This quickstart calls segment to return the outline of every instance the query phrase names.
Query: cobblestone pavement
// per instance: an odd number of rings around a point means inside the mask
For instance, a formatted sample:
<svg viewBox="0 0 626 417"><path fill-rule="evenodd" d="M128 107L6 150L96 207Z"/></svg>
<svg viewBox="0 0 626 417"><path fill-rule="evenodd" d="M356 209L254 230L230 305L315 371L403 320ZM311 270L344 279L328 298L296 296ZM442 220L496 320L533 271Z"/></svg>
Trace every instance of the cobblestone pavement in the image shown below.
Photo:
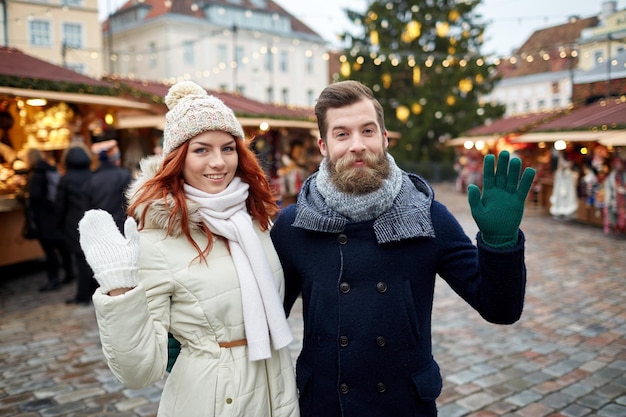
<svg viewBox="0 0 626 417"><path fill-rule="evenodd" d="M512 326L497 326L485 322L439 279L433 318L433 344L444 378L444 390L438 401L441 417L562 417L626 417L626 239L605 235L600 228L553 219L529 204L521 227L526 235L528 282L525 310L522 319ZM38 417L68 416L81 417L135 417L155 415L163 381L141 390L129 390L120 385L108 369L101 354L93 306L67 306L63 302L74 294L72 284L55 293L40 294L36 289L45 282L40 264L0 268L0 416ZM448 184L435 185L437 196L458 218L470 236L475 236L476 230L465 197ZM291 348L295 359L303 330L297 306L290 319L297 340Z"/></svg>

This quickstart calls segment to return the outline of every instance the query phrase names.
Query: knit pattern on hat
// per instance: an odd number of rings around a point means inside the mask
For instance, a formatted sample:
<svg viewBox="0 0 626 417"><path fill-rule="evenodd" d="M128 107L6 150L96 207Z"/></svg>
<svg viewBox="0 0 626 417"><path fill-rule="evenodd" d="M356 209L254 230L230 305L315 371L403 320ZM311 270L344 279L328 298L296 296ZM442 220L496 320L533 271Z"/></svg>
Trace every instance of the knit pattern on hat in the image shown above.
<svg viewBox="0 0 626 417"><path fill-rule="evenodd" d="M243 130L233 111L229 108L218 98L207 93L202 87L191 81L184 81L173 85L166 96L165 101L169 111L166 115L166 120L163 141L163 154L166 155L193 137L206 131L223 131L229 133L238 139L243 140L244 136Z"/></svg>

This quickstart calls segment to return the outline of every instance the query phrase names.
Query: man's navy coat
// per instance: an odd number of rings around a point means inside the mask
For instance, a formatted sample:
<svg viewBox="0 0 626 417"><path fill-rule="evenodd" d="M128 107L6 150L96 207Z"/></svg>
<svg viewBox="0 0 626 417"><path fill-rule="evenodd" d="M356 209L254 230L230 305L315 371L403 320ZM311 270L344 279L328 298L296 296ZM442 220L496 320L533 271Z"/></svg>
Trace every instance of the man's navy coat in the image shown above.
<svg viewBox="0 0 626 417"><path fill-rule="evenodd" d="M517 247L507 250L493 249L483 244L479 234L475 246L449 211L432 197L428 202L434 236L422 236L379 244L374 229L374 222L348 223L342 230L331 232L294 227L296 204L283 210L272 229L271 234L285 273L286 287L285 308L288 313L300 293L303 301L304 336L303 347L296 367L302 417L346 417L437 416L435 400L441 392L442 380L438 366L432 355L431 334L431 318L436 275L440 276L487 321L507 325L518 320L522 312L525 288L524 237L520 230Z"/></svg>

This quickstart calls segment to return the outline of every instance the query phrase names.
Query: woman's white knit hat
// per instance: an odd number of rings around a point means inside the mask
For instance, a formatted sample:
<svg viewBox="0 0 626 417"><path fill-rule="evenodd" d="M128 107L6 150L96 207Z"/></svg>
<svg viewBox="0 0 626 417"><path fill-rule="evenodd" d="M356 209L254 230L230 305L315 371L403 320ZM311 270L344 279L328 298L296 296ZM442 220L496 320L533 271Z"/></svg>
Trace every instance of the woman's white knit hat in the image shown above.
<svg viewBox="0 0 626 417"><path fill-rule="evenodd" d="M167 114L163 137L163 155L166 155L193 137L205 131L221 131L228 132L236 138L243 140L244 136L243 130L233 111L229 108L218 98L207 93L202 87L191 81L183 81L172 86L165 97L166 104L169 110Z"/></svg>

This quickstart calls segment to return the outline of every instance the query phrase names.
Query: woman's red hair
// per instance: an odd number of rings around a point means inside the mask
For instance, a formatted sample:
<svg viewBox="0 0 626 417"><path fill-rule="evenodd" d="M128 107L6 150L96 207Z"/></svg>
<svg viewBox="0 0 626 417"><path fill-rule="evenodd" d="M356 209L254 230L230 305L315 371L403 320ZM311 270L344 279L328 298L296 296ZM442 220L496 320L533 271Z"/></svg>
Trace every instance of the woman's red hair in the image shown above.
<svg viewBox="0 0 626 417"><path fill-rule="evenodd" d="M152 201L162 199L168 207L170 201L174 202L170 213L167 233L171 235L174 223L178 220L182 222L181 228L182 232L198 252L200 258L204 261L212 247L213 235L203 222L200 227L208 235L208 246L202 250L191 236L186 199L184 189L183 169L190 141L187 141L174 150L165 157L161 167L154 177L150 178L136 193L133 204L128 207L127 212L130 216L134 216L136 211L139 210L139 227L142 228L145 223L146 215ZM268 230L271 218L278 212L278 207L272 196L269 183L255 155L244 141L236 139L236 149L238 156L238 167L235 175L249 185L249 196L246 202L248 211L252 218L258 222L263 230Z"/></svg>

